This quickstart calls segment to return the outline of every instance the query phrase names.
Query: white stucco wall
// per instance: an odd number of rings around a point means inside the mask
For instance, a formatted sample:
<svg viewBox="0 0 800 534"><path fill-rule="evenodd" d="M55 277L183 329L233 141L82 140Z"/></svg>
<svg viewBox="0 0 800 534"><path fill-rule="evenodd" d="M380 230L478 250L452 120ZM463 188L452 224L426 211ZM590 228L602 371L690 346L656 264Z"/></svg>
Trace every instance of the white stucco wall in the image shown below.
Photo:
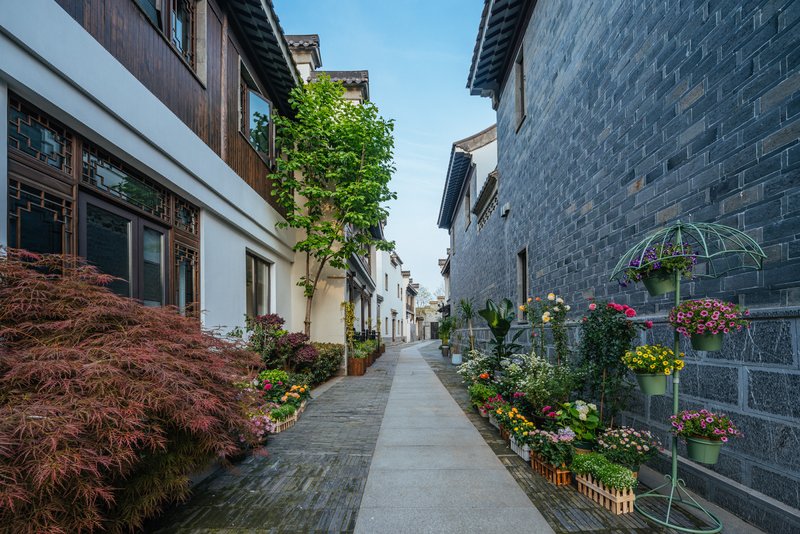
<svg viewBox="0 0 800 534"><path fill-rule="evenodd" d="M396 334L399 339L401 329L400 322L404 320L404 302L402 298L398 298L398 284L403 292L402 263L398 262L394 267L391 262L391 252L383 251L378 251L376 258L376 290L383 298L381 305L381 337L386 340L391 340L392 334L392 309L397 312L396 318L398 322L396 326ZM388 290L385 284L386 276L388 274Z"/></svg>
<svg viewBox="0 0 800 534"><path fill-rule="evenodd" d="M474 206L478 194L486 181L488 174L495 170L497 166L497 141L495 140L486 145L472 151L472 161L475 166L473 177L471 196L472 207Z"/></svg>
<svg viewBox="0 0 800 534"><path fill-rule="evenodd" d="M344 312L341 305L346 299L345 292L346 280L344 276L344 272L327 266L324 270L318 285L312 305L311 330L311 337L313 341L337 343L344 343ZM290 278L285 282L292 296L293 306L291 325L294 331L304 331L306 300L302 288L296 285L297 281L305 274L305 255L298 252L297 260L292 267Z"/></svg>
<svg viewBox="0 0 800 534"><path fill-rule="evenodd" d="M244 255L247 248L274 262L273 283L274 312L292 318L293 296L287 288L295 283L290 277L294 231L274 228L281 216L236 174L232 169L74 20L51 0L31 0L24 2L4 2L0 14L0 88L4 85L68 126L201 207L201 303L205 325L231 327L242 324L244 312ZM6 126L1 129L0 179L1 239L6 240ZM7 106L3 97L1 117L5 117ZM301 325L286 324L292 330L303 329ZM52 35L59 35L55 47Z"/></svg>
<svg viewBox="0 0 800 534"><path fill-rule="evenodd" d="M7 157L8 143L7 115L8 111L7 86L3 79L0 76L0 124L4 125L0 129L0 246L8 246L8 241L7 237L8 229L8 218L7 214L8 204L8 161Z"/></svg>

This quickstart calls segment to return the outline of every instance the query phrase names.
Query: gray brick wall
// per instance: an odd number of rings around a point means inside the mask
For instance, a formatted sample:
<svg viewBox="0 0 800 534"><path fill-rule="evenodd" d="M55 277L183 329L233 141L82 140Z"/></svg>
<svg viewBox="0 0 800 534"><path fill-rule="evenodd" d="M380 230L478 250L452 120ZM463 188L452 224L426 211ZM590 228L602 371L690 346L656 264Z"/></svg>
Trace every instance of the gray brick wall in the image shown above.
<svg viewBox="0 0 800 534"><path fill-rule="evenodd" d="M499 208L479 233L474 222L465 229L462 209L454 222L455 250L451 265L452 300L512 297L516 300L516 252L527 246L530 293L538 296L554 290L571 302L577 319L588 296L624 302L657 319L670 309L670 297L650 298L642 287L623 288L607 279L624 250L653 230L677 219L722 223L744 230L761 244L768 256L762 271L736 274L722 279L684 283L683 294L733 299L754 310L757 320L752 335L731 336L721 354L692 356L683 385L686 405L725 409L742 425L748 437L726 448L718 472L796 508L800 507L800 465L795 457L800 449L798 323L800 295L800 1L633 1L571 2L539 0L523 42L527 117L517 132L514 105L514 73L507 82L497 110L498 136L499 206L510 203L509 217L501 218ZM671 398L637 399L631 419L664 431ZM663 324L650 335L670 337ZM780 472L781 485L769 481Z"/></svg>

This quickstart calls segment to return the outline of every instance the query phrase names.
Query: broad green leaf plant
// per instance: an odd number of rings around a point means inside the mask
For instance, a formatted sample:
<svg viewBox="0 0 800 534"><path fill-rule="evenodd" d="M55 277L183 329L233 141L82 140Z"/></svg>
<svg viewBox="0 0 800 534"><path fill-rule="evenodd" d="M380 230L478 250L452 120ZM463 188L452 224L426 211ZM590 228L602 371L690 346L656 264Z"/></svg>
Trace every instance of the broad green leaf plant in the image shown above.
<svg viewBox="0 0 800 534"><path fill-rule="evenodd" d="M382 118L377 108L371 101L358 105L344 99L344 86L323 75L313 82L292 89L290 103L296 115L292 118L275 115L277 160L275 172L268 176L274 185L272 193L285 211L285 221L278 223L277 227L297 229L299 238L293 250L306 254L305 273L296 284L303 288L306 299L305 334L311 336L312 304L318 284L326 265L345 270L350 257L367 255L373 246L380 250L392 250L395 244L376 238L368 231L387 219L388 213L385 203L397 196L388 187L394 170L393 159L393 121Z"/></svg>

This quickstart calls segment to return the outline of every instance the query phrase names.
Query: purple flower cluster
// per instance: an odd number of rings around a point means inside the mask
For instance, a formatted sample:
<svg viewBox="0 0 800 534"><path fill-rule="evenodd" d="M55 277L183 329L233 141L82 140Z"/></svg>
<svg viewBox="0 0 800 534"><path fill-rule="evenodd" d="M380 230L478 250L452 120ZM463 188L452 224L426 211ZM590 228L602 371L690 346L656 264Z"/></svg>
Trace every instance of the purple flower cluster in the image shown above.
<svg viewBox="0 0 800 534"><path fill-rule="evenodd" d="M285 321L280 315L276 314L266 314L264 315L260 315L255 317L253 321L256 324L267 330L277 330L281 329Z"/></svg>
<svg viewBox="0 0 800 534"><path fill-rule="evenodd" d="M730 419L724 414L717 414L704 409L699 410L685 410L678 415L674 415L670 418L674 433L679 436L690 437L698 437L716 441L727 442L730 437L739 437L741 434Z"/></svg>
<svg viewBox="0 0 800 534"><path fill-rule="evenodd" d="M675 244L669 242L648 247L641 256L631 260L626 271L625 280L621 281L621 285L627 285L627 280L640 281L649 273L663 269L668 272L680 271L687 276L691 276L691 271L698 261L691 245L685 243Z"/></svg>
<svg viewBox="0 0 800 534"><path fill-rule="evenodd" d="M687 337L693 334L711 334L728 333L732 330L740 330L744 327L749 327L749 321L742 316L749 316L749 311L741 312L738 305L723 302L716 299L702 299L684 302L670 312L669 321L676 331Z"/></svg>

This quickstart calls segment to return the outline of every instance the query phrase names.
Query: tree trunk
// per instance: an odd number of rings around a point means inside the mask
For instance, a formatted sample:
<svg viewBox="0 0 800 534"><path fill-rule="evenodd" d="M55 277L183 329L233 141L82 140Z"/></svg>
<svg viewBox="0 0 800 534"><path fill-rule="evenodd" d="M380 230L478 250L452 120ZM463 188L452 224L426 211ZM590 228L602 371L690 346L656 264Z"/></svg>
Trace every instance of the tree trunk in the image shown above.
<svg viewBox="0 0 800 534"><path fill-rule="evenodd" d="M473 332L472 320L470 319L469 318L468 323L469 338L470 344L470 350L473 351L475 350L475 338Z"/></svg>
<svg viewBox="0 0 800 534"><path fill-rule="evenodd" d="M307 298L305 316L304 327L304 331L305 335L311 338L311 318L312 308L313 296L308 296Z"/></svg>

